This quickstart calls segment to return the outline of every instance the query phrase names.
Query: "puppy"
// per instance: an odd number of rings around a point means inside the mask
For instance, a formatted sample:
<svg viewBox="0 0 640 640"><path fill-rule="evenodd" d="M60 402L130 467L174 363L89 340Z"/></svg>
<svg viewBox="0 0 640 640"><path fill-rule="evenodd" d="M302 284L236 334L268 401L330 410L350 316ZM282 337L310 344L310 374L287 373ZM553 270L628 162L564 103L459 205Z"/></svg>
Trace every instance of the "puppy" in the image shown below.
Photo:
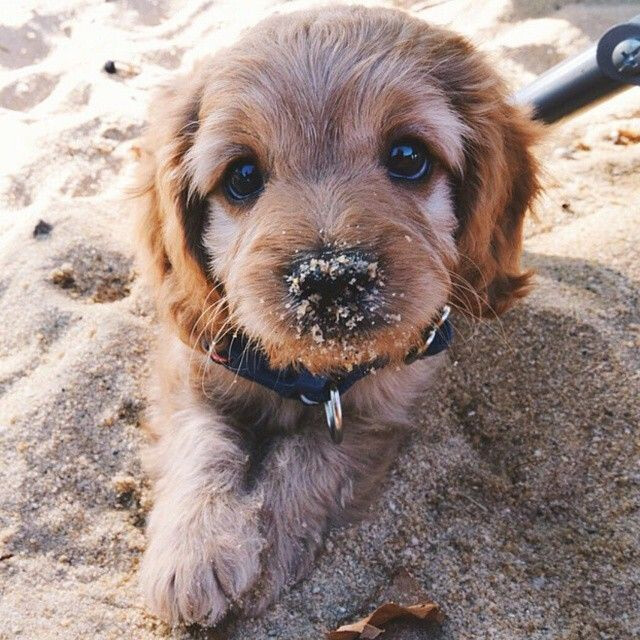
<svg viewBox="0 0 640 640"><path fill-rule="evenodd" d="M140 250L155 292L163 332L149 419L151 441L146 462L155 489L140 576L149 608L167 621L213 625L231 610L260 612L307 571L328 527L357 518L388 467L410 422L409 407L443 357L436 355L450 340L449 304L457 315L499 315L526 292L530 276L519 267L523 218L538 189L536 163L530 150L538 131L527 116L509 103L505 87L482 56L465 39L396 10L335 7L271 17L251 30L235 45L206 60L190 75L174 80L154 101L138 174Z"/></svg>

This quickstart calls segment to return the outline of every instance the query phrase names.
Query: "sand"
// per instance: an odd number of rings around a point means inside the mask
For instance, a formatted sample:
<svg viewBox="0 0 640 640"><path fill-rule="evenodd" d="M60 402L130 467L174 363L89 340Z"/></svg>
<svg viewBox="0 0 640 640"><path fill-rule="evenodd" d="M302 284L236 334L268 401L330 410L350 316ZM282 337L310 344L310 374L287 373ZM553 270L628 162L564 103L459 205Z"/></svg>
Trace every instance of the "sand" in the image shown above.
<svg viewBox="0 0 640 640"><path fill-rule="evenodd" d="M640 383L640 203L640 90L633 90L552 130L542 153L548 192L528 226L525 261L539 271L535 293L498 323L458 327L459 337L436 388L426 392L414 415L419 430L402 455L363 524L330 534L315 570L261 620L237 620L218 633L169 628L145 614L135 583L149 490L139 466L140 422L154 321L148 294L134 270L129 211L121 198L152 87L231 38L280 2L239 3L198 0L27 0L3 4L0 20L0 632L0 639L215 638L321 638L325 630L365 615L385 599L433 599L448 616L442 629L390 631L383 638L501 639L628 639L640 637ZM608 25L640 11L640 4L452 0L448 2L399 3L434 21L460 29L491 54L516 88L549 66L584 47ZM127 73L109 76L100 68L110 58Z"/></svg>

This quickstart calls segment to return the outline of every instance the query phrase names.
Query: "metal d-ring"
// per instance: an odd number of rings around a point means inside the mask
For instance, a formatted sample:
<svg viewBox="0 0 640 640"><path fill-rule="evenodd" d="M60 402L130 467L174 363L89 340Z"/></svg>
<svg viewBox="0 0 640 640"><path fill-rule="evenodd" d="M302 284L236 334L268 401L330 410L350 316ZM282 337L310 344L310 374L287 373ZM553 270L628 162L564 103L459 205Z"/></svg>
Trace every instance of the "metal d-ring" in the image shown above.
<svg viewBox="0 0 640 640"><path fill-rule="evenodd" d="M451 309L449 305L444 305L441 310L441 313L439 319L433 323L433 327L430 332L422 348L422 351L426 351L426 350L431 344L435 338L437 332L443 325L448 318L450 314Z"/></svg>
<svg viewBox="0 0 640 640"><path fill-rule="evenodd" d="M343 437L343 431L342 427L343 423L341 402L339 390L334 385L330 389L330 395L329 400L325 401L324 405L328 428L333 442L336 444L341 444Z"/></svg>

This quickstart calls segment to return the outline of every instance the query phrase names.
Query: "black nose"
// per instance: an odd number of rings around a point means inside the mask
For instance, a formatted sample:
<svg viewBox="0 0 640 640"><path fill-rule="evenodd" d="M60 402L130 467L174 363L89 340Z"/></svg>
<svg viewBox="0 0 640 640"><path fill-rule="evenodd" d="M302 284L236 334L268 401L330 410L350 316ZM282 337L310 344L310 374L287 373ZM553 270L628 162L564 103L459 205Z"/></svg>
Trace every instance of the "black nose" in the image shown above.
<svg viewBox="0 0 640 640"><path fill-rule="evenodd" d="M316 331L320 330L324 336L335 335L353 330L368 322L372 323L379 304L379 295L383 277L377 258L369 252L359 248L339 249L330 248L315 252L306 252L297 256L285 278L290 296L290 305L295 314L299 329L312 328Z"/></svg>

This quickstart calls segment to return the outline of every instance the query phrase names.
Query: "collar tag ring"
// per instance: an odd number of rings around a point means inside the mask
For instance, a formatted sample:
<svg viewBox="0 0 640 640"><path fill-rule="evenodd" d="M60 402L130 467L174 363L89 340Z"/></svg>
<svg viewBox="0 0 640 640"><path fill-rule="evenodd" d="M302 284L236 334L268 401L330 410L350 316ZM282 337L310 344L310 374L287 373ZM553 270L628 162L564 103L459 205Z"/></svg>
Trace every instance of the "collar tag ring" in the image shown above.
<svg viewBox="0 0 640 640"><path fill-rule="evenodd" d="M342 411L340 393L336 387L332 386L330 389L330 396L328 400L324 402L324 407L326 416L327 424L332 440L336 444L341 444L343 437L343 431L342 427L343 423L342 416Z"/></svg>

